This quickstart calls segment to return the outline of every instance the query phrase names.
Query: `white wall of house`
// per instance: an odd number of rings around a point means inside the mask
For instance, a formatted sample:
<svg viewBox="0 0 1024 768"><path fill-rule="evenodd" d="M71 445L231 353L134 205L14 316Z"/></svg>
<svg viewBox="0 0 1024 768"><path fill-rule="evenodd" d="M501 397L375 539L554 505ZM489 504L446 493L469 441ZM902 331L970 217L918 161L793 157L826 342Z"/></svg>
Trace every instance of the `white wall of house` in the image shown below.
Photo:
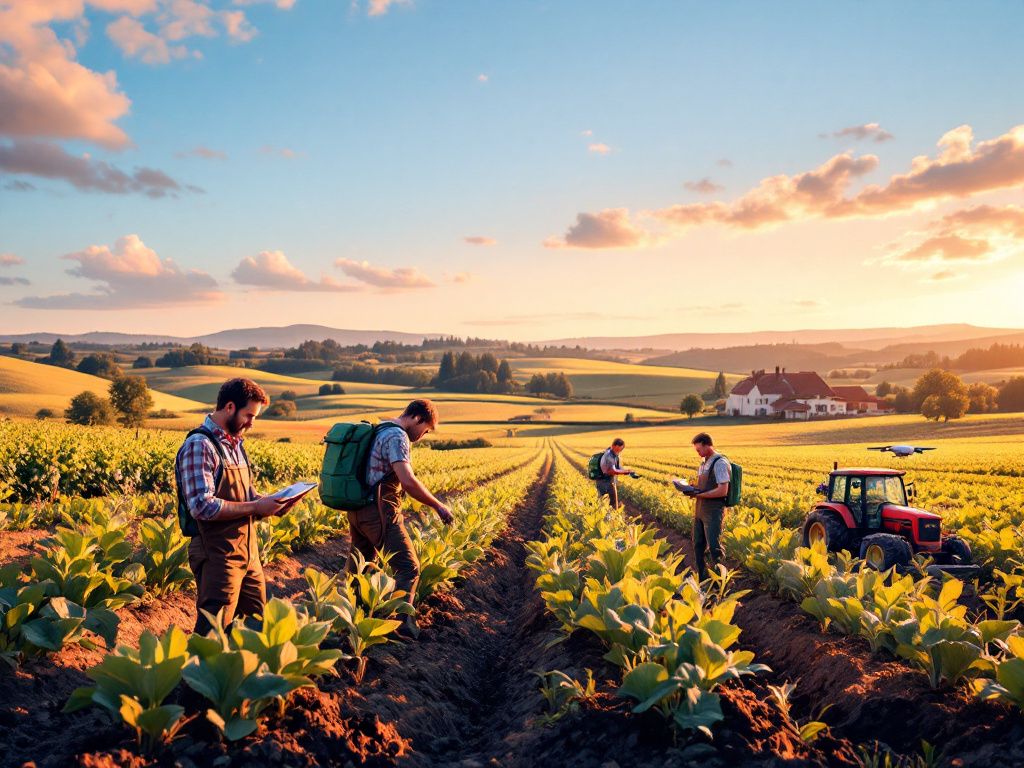
<svg viewBox="0 0 1024 768"><path fill-rule="evenodd" d="M747 395L728 395L726 403L726 411L727 415L751 416L773 416L772 404L779 399L780 395L775 394L765 395L761 394L756 384Z"/></svg>

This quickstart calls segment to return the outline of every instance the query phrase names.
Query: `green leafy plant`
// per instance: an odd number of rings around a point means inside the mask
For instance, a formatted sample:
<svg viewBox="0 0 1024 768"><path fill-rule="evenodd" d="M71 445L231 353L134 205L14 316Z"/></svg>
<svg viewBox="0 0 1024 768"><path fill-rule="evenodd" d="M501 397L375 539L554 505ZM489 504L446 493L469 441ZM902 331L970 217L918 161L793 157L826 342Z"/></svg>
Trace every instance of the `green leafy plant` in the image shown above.
<svg viewBox="0 0 1024 768"><path fill-rule="evenodd" d="M540 692L548 707L548 712L537 720L542 726L550 726L568 714L578 711L580 703L593 698L597 692L592 670L588 668L586 672L586 683L584 684L560 670L554 670L546 672L533 671L541 682Z"/></svg>
<svg viewBox="0 0 1024 768"><path fill-rule="evenodd" d="M155 596L159 596L182 589L193 581L193 576L188 564L188 553L189 541L181 532L177 519L172 517L150 518L142 520L139 527L139 534L141 549L138 559L144 570L146 589Z"/></svg>
<svg viewBox="0 0 1024 768"><path fill-rule="evenodd" d="M102 706L135 731L138 745L148 752L171 741L188 721L181 706L163 703L182 679L182 671L189 658L188 639L184 632L172 625L161 638L146 630L140 637L138 650L122 645L86 673L96 684L78 688L64 707L64 712L72 712L91 705Z"/></svg>

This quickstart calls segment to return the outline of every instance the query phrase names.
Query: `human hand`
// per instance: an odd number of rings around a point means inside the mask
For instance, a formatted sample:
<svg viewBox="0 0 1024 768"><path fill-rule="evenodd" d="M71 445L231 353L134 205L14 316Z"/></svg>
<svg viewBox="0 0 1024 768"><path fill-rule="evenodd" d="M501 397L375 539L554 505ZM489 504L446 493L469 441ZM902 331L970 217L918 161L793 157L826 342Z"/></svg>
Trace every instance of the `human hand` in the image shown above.
<svg viewBox="0 0 1024 768"><path fill-rule="evenodd" d="M287 501L282 501L271 496L264 496L256 501L256 515L260 517L280 516L286 513L299 499L294 499Z"/></svg>
<svg viewBox="0 0 1024 768"><path fill-rule="evenodd" d="M453 521L453 516L449 508L443 504L439 504L435 509L440 519L444 525L450 525Z"/></svg>

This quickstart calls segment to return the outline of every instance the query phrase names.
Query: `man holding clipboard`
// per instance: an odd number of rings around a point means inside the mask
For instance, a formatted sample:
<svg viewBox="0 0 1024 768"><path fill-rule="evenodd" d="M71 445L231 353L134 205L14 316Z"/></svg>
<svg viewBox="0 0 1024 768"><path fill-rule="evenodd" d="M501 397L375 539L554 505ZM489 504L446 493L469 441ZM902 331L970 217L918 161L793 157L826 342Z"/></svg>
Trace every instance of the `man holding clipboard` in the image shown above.
<svg viewBox="0 0 1024 768"><path fill-rule="evenodd" d="M197 617L194 632L205 635L212 626L202 611L215 615L223 609L222 619L226 627L235 617L261 614L266 601L266 583L259 555L255 523L260 519L285 513L305 494L296 489L262 497L254 491L252 470L243 444L243 437L269 399L263 389L251 379L235 378L220 387L215 411L207 416L202 426L189 432L176 457L175 476L178 492L178 514L183 533L192 537L189 549L189 563L196 580Z"/></svg>

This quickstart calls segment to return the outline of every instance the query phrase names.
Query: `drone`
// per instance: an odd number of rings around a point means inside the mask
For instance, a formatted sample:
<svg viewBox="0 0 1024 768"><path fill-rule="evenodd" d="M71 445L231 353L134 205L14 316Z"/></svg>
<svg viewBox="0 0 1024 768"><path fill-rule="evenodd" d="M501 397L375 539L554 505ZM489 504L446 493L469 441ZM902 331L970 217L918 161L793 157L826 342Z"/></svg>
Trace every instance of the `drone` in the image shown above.
<svg viewBox="0 0 1024 768"><path fill-rule="evenodd" d="M888 446L870 447L866 450L872 450L882 452L889 452L900 458L906 458L912 455L924 453L926 451L935 450L935 447L921 447L909 445L886 445Z"/></svg>

